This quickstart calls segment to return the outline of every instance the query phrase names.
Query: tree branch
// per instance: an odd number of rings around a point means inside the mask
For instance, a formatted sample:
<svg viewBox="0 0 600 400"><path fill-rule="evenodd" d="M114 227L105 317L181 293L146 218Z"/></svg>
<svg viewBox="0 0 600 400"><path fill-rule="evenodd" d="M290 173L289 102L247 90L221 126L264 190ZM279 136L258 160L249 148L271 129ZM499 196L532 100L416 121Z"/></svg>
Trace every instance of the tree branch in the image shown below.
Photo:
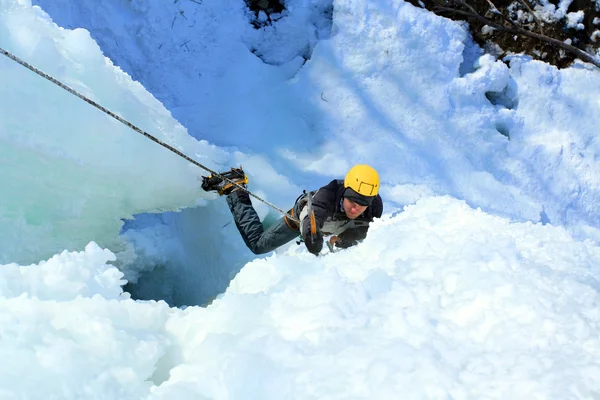
<svg viewBox="0 0 600 400"><path fill-rule="evenodd" d="M502 13L498 13L503 19L511 24L511 27L500 24L480 15L473 7L461 0L451 0L452 2L469 10L469 12L448 7L436 6L433 10L446 11L454 13L478 20L482 24L490 26L495 29L501 31L533 38L562 49L572 54L586 62L588 62L600 68L600 60L588 53L574 46L565 43L556 39L524 29Z"/></svg>

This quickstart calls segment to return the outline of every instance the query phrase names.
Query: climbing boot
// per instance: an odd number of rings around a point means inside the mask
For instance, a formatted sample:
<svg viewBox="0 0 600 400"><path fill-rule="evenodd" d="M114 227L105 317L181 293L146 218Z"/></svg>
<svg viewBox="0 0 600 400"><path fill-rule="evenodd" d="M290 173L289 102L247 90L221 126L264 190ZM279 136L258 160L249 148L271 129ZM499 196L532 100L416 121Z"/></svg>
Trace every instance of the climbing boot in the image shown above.
<svg viewBox="0 0 600 400"><path fill-rule="evenodd" d="M248 179L244 172L241 168L232 168L230 171L221 173L217 175L211 175L207 177L203 176L202 189L206 191L215 191L220 195L227 195L238 189L240 185L245 189L248 183Z"/></svg>

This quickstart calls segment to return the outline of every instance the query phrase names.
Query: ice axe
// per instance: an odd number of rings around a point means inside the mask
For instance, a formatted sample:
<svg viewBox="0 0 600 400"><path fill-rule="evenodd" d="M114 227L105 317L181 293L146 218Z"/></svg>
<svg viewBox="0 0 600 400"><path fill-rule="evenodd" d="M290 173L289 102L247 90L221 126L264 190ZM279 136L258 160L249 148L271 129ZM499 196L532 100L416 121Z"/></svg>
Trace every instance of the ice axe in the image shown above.
<svg viewBox="0 0 600 400"><path fill-rule="evenodd" d="M339 251L339 248L335 248L334 244L340 239L336 236L333 236L331 239L326 241L327 246L331 253L333 253Z"/></svg>
<svg viewBox="0 0 600 400"><path fill-rule="evenodd" d="M316 220L312 206L312 196L310 192L307 195L307 205L308 215L310 219L311 239L314 243L316 237L319 230L317 226ZM327 240L326 243L331 253L338 251L334 248L332 240ZM333 236L334 240L338 240L337 236Z"/></svg>
<svg viewBox="0 0 600 400"><path fill-rule="evenodd" d="M312 208L312 196L310 192L308 192L307 195L307 201L308 213L310 220L311 239L313 242L316 240L316 236L318 231L318 229L315 216L314 214L314 210Z"/></svg>

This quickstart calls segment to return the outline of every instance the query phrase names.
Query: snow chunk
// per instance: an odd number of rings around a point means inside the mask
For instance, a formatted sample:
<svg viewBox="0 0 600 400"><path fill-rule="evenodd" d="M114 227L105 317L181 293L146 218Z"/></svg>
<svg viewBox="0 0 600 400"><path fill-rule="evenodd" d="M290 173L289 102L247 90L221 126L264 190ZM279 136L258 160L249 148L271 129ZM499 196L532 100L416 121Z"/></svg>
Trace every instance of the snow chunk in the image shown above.
<svg viewBox="0 0 600 400"><path fill-rule="evenodd" d="M96 243L92 242L81 252L70 252L64 251L60 254L54 256L47 261L43 261L36 265L20 266L16 264L0 265L0 298L9 298L18 297L22 295L43 300L68 301L80 297L91 297L99 295L107 299L118 299L128 297L123 295L121 286L127 282L122 280L123 274L114 266L107 264L108 261L115 261L115 255L107 249L101 249Z"/></svg>
<svg viewBox="0 0 600 400"><path fill-rule="evenodd" d="M584 11L580 10L580 11L568 13L566 16L567 20L567 24L565 25L569 28L572 28L578 30L583 30L585 27L583 23L580 22L583 21L584 15Z"/></svg>

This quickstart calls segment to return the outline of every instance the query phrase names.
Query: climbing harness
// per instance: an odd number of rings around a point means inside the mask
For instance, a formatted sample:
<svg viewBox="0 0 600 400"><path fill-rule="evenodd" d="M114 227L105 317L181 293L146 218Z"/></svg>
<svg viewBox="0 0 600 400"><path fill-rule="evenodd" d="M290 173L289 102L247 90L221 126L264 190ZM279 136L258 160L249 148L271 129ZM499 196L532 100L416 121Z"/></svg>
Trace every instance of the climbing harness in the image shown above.
<svg viewBox="0 0 600 400"><path fill-rule="evenodd" d="M276 210L284 215L288 219L297 223L301 222L298 219L282 210L271 203L254 194L241 185L234 182L228 178L194 160L185 154L141 129L90 99L84 96L73 89L21 59L0 47L0 53L35 73L55 84L70 93L79 98L103 112L140 134L169 150L193 164L215 175L245 191L251 196Z"/></svg>
<svg viewBox="0 0 600 400"><path fill-rule="evenodd" d="M299 218L301 212L306 205L308 200L308 196L313 196L318 191L312 191L308 192L305 190L303 190L303 193L298 196L294 203L294 205L288 212L288 214L295 218L296 216L296 210L298 210L298 218ZM295 219L292 220L288 219L287 213L284 217L284 220L287 226L292 230L296 231L300 229L299 219Z"/></svg>

